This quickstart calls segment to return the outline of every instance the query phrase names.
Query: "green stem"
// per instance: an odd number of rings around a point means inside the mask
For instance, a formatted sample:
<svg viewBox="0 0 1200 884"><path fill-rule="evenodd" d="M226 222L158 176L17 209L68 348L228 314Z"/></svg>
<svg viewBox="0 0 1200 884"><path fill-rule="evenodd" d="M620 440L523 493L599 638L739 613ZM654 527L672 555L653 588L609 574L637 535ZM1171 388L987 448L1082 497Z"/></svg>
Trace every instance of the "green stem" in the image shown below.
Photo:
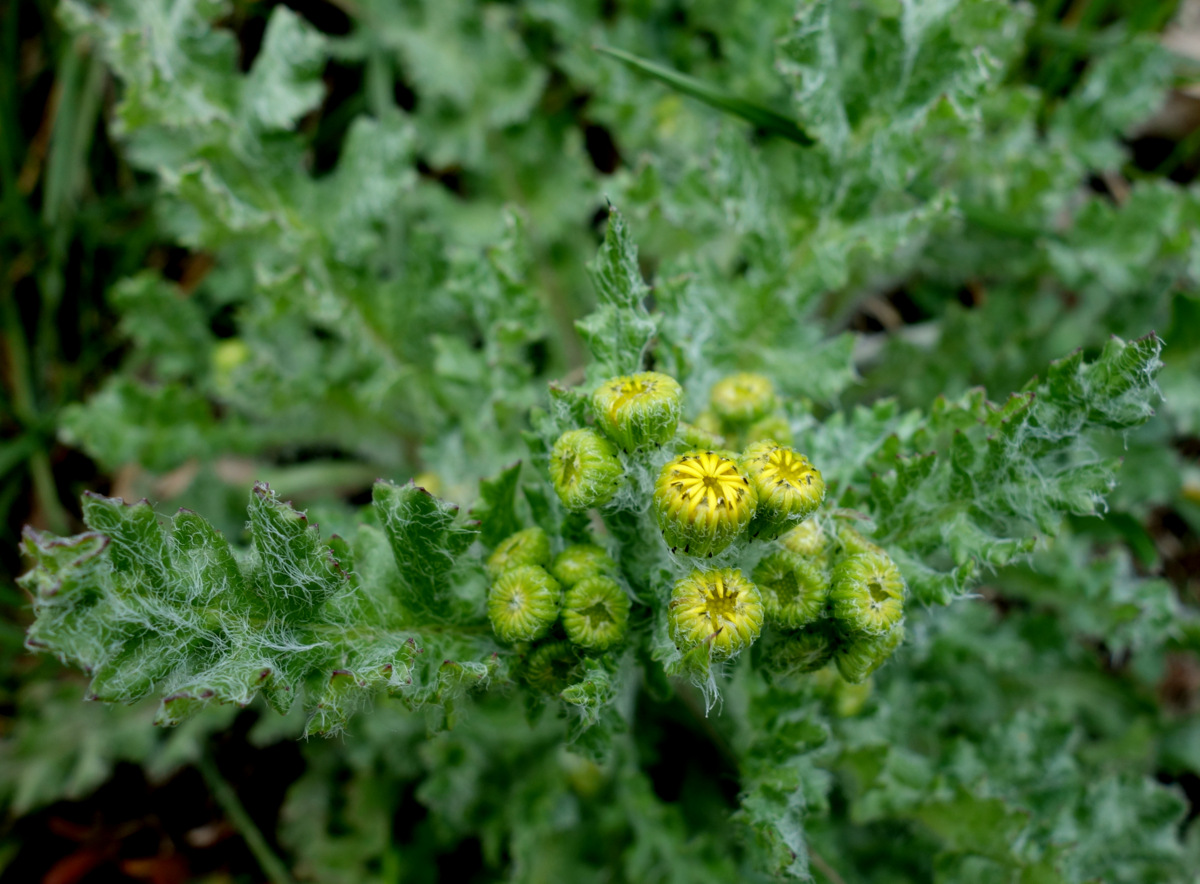
<svg viewBox="0 0 1200 884"><path fill-rule="evenodd" d="M207 749L198 758L197 765L213 796L231 824L238 830L265 875L272 884L293 884L293 880L285 864L273 852L262 834L240 801L234 789L221 773Z"/></svg>

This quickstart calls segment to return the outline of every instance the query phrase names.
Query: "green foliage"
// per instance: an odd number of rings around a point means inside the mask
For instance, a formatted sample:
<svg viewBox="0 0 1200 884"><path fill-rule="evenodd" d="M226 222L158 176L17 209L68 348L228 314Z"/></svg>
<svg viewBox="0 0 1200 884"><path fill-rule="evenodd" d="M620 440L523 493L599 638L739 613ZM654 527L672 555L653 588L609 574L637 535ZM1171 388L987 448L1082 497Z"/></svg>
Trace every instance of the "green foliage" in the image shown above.
<svg viewBox="0 0 1200 884"><path fill-rule="evenodd" d="M355 2L342 34L325 33L285 5L259 12L261 48L237 42L238 2L62 3L61 19L102 57L118 84L109 126L152 198L158 234L186 249L196 273L133 272L109 292L123 342L119 369L57 418L59 437L111 470L131 463L189 486L162 494L206 514L85 495L81 531L26 529L31 624L25 643L84 670L95 705L79 706L74 683L30 683L6 697L18 714L0 757L0 796L16 814L91 790L123 759L161 776L198 759L205 741L248 705L256 740L343 734L300 744L306 765L282 808L278 839L297 875L323 881L419 880L472 839L487 870L521 880L1183 881L1200 863L1200 844L1182 788L1197 772L1195 712L1169 698L1164 675L1200 648L1195 602L1154 572L1170 552L1146 520L1165 511L1200 525L1183 462L1197 419L1195 190L1134 170L1122 140L1159 99L1178 65L1150 36L1092 32L1094 11L1070 37L1093 47L1078 70L1045 53L1049 12L998 1L615 4ZM780 393L769 416L824 476L827 503L815 515L833 546L804 566L817 575L854 542L884 546L907 580L905 638L887 664L858 686L770 617L754 645L726 663L671 641L666 610L672 586L698 564L667 551L648 505L655 478L684 443L611 455L622 486L586 514L565 507L548 471L554 444L566 430L598 426L591 393L608 378L654 370L684 386L683 420L698 420L720 378L755 371ZM613 563L604 590L630 608L617 640L580 648L557 620L537 642L500 641L488 619L489 559L510 536L537 526L555 554L586 544ZM700 568L753 568L779 545L740 537ZM35 433L0 447L0 467L29 458L42 442ZM608 205L607 229L592 264L594 211ZM615 174L606 174L597 128L613 139ZM1083 188L1087 178L1121 182L1105 195ZM866 316L892 333L860 334ZM812 634L845 643L824 620ZM332 94L349 70L351 98ZM1129 31L1156 27L1130 12Z"/></svg>

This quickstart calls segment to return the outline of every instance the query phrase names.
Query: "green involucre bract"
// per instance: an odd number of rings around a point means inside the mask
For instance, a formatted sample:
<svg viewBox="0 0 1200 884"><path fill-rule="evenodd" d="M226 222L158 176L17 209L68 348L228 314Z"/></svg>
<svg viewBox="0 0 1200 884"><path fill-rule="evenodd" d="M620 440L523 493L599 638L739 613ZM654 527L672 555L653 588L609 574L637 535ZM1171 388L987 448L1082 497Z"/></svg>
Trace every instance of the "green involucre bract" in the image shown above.
<svg viewBox="0 0 1200 884"><path fill-rule="evenodd" d="M551 551L549 537L539 526L516 532L500 542L486 562L486 569L490 577L494 580L507 570L524 565L536 565L548 568L551 560Z"/></svg>
<svg viewBox="0 0 1200 884"><path fill-rule="evenodd" d="M755 492L734 459L713 451L693 451L669 462L664 466L656 483L653 504L658 524L668 546L674 551L697 557L711 556L724 550L748 525L755 512L757 500Z"/></svg>
<svg viewBox="0 0 1200 884"><path fill-rule="evenodd" d="M752 576L762 595L764 607L768 620L782 627L794 629L805 626L819 619L824 611L830 592L830 580L817 564L789 550L777 550L764 557L754 569Z"/></svg>
<svg viewBox="0 0 1200 884"><path fill-rule="evenodd" d="M847 638L838 643L834 654L834 658L838 671L846 681L856 684L863 682L887 660L903 641L905 633L903 621L899 621L887 632L877 635L858 635Z"/></svg>
<svg viewBox="0 0 1200 884"><path fill-rule="evenodd" d="M630 609L630 599L617 583L608 577L596 576L586 578L568 590L564 596L562 619L568 636L575 645L593 650L603 651L618 643L625 637Z"/></svg>
<svg viewBox="0 0 1200 884"><path fill-rule="evenodd" d="M827 557L827 539L820 521L815 519L805 521L781 536L780 543L786 549L798 554L810 557Z"/></svg>
<svg viewBox="0 0 1200 884"><path fill-rule="evenodd" d="M833 571L830 599L833 616L846 633L882 636L902 620L906 588L903 578L894 562L885 552L856 554L844 558L837 563Z"/></svg>
<svg viewBox="0 0 1200 884"><path fill-rule="evenodd" d="M696 449L718 449L725 446L725 439L718 433L709 431L695 424L680 422L678 426L678 436L690 447Z"/></svg>
<svg viewBox="0 0 1200 884"><path fill-rule="evenodd" d="M610 574L615 571L616 565L608 554L602 547L592 544L575 544L566 547L555 557L551 570L552 575L565 587L569 588L585 578Z"/></svg>
<svg viewBox="0 0 1200 884"><path fill-rule="evenodd" d="M767 377L753 373L739 373L727 377L715 384L710 393L710 402L713 410L722 421L729 425L745 425L767 416L776 406L776 397L773 384Z"/></svg>
<svg viewBox="0 0 1200 884"><path fill-rule="evenodd" d="M706 572L697 570L675 584L668 607L668 624L671 638L684 653L702 645L708 645L710 657L715 660L729 659L751 645L761 632L764 616L763 604L758 588L737 569L723 569Z"/></svg>
<svg viewBox="0 0 1200 884"><path fill-rule="evenodd" d="M566 432L556 442L552 449L549 466L550 476L556 492L563 503L569 510L580 511L606 504L616 495L623 473L615 445L608 439L590 429L584 428Z"/></svg>
<svg viewBox="0 0 1200 884"><path fill-rule="evenodd" d="M507 642L531 641L544 635L557 618L562 600L562 591L559 583L538 565L521 565L507 570L495 580L489 593L487 609L489 618L497 636Z"/></svg>
<svg viewBox="0 0 1200 884"><path fill-rule="evenodd" d="M742 455L741 466L757 492L758 509L750 529L751 536L772 539L812 515L824 500L825 486L822 476L807 459L790 448L768 441L752 444Z"/></svg>
<svg viewBox="0 0 1200 884"><path fill-rule="evenodd" d="M604 433L625 451L632 451L665 443L675 435L681 414L683 390L673 377L656 372L645 372L614 378L601 385L591 397L597 424Z"/></svg>

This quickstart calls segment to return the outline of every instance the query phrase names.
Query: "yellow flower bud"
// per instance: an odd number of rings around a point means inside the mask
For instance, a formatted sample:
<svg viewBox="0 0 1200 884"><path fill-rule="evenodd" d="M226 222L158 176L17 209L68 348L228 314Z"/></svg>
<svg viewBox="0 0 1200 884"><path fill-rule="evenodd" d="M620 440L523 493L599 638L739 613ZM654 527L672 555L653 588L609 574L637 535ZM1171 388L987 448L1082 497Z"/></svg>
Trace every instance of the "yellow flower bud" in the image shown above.
<svg viewBox="0 0 1200 884"><path fill-rule="evenodd" d="M758 509L754 522L750 527L751 536L772 539L812 515L824 500L825 485L821 475L804 456L787 447L770 442L761 442L748 447L741 458L741 465L758 495Z"/></svg>
<svg viewBox="0 0 1200 884"><path fill-rule="evenodd" d="M777 550L764 557L755 568L752 576L761 593L767 618L773 623L786 628L799 628L818 620L824 611L830 592L830 581L817 565L788 550Z"/></svg>
<svg viewBox="0 0 1200 884"><path fill-rule="evenodd" d="M506 642L531 641L545 634L558 617L562 596L561 586L543 568L535 565L520 565L504 571L494 582L489 593L487 608L490 621L497 636Z"/></svg>
<svg viewBox="0 0 1200 884"><path fill-rule="evenodd" d="M733 657L752 644L761 632L764 615L762 600L758 588L737 570L724 569L707 572L696 571L676 583L668 607L668 624L671 637L678 647L685 652L707 644L711 660L724 660Z"/></svg>
<svg viewBox="0 0 1200 884"><path fill-rule="evenodd" d="M776 408L776 397L773 383L762 375L751 373L738 373L725 378L713 386L710 395L710 402L713 410L724 423L735 426L749 424L766 416Z"/></svg>
<svg viewBox="0 0 1200 884"><path fill-rule="evenodd" d="M724 550L746 527L755 513L756 495L747 478L740 472L735 459L713 451L694 451L672 460L664 466L656 483L653 502L658 524L668 545L675 551L697 557L711 556Z"/></svg>
<svg viewBox="0 0 1200 884"><path fill-rule="evenodd" d="M592 544L576 544L567 547L555 557L551 570L554 577L565 587L570 587L588 577L608 575L616 571L615 563L602 547Z"/></svg>
<svg viewBox="0 0 1200 884"><path fill-rule="evenodd" d="M613 443L593 430L584 428L566 432L556 442L550 455L549 473L557 494L567 508L574 511L581 511L610 502L619 488L623 470Z"/></svg>
<svg viewBox="0 0 1200 884"><path fill-rule="evenodd" d="M581 647L599 651L605 650L620 642L625 637L630 607L630 599L616 582L604 576L594 576L586 578L567 591L564 597L562 619L568 636L573 643Z"/></svg>
<svg viewBox="0 0 1200 884"><path fill-rule="evenodd" d="M625 451L632 451L665 443L675 435L681 412L682 389L674 378L654 371L611 379L600 386L593 395L592 403L598 427Z"/></svg>
<svg viewBox="0 0 1200 884"><path fill-rule="evenodd" d="M879 636L885 634L902 620L906 585L896 565L884 552L851 555L838 562L833 571L830 599L833 616L847 633Z"/></svg>
<svg viewBox="0 0 1200 884"><path fill-rule="evenodd" d="M506 571L514 567L525 565L549 566L551 559L550 541L545 531L538 526L514 533L499 543L486 562L486 570L493 581Z"/></svg>

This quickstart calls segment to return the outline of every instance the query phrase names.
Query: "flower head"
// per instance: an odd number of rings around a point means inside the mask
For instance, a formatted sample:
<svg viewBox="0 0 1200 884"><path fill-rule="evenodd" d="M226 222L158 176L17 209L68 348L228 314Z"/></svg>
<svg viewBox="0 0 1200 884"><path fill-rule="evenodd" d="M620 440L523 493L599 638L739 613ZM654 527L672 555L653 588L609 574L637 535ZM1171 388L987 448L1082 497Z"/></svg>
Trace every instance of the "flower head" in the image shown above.
<svg viewBox="0 0 1200 884"><path fill-rule="evenodd" d="M769 415L748 426L744 438L744 444L752 444L760 442L770 441L789 446L794 438L789 424L786 418L780 415Z"/></svg>
<svg viewBox="0 0 1200 884"><path fill-rule="evenodd" d="M819 557L825 555L827 551L827 541L823 527L819 520L811 519L803 522L787 532L780 539L780 543L784 548L797 554L812 557Z"/></svg>
<svg viewBox="0 0 1200 884"><path fill-rule="evenodd" d="M767 415L776 407L776 397L773 383L762 375L751 373L739 373L727 377L715 384L710 393L710 402L713 410L727 425L746 425Z"/></svg>
<svg viewBox="0 0 1200 884"><path fill-rule="evenodd" d="M490 621L497 636L507 642L531 641L544 635L557 618L562 598L561 587L543 568L535 565L521 565L505 571L494 582L489 593L487 608Z"/></svg>
<svg viewBox="0 0 1200 884"><path fill-rule="evenodd" d="M830 598L833 616L846 633L880 636L885 634L901 621L906 587L898 568L888 555L882 551L874 553L863 553L851 555L840 560L833 570Z"/></svg>
<svg viewBox="0 0 1200 884"><path fill-rule="evenodd" d="M550 456L549 473L556 492L568 510L581 511L610 502L619 488L623 472L614 443L589 428L567 431L555 442Z"/></svg>
<svg viewBox="0 0 1200 884"><path fill-rule="evenodd" d="M674 379L667 375L655 372L645 372L611 379L600 386L593 395L592 402L597 424L606 435L624 450L631 451L662 444L670 440L675 434L681 413L682 389Z"/></svg>
<svg viewBox="0 0 1200 884"><path fill-rule="evenodd" d="M514 567L525 565L549 566L551 559L550 541L545 531L538 526L516 532L500 542L486 562L486 570L493 581L506 571Z"/></svg>
<svg viewBox="0 0 1200 884"><path fill-rule="evenodd" d="M830 581L818 566L801 556L786 550L776 550L763 558L755 568L752 576L762 595L766 615L770 621L786 628L800 628L821 618L830 592Z"/></svg>
<svg viewBox="0 0 1200 884"><path fill-rule="evenodd" d="M694 451L672 460L664 466L656 483L653 502L658 524L668 545L675 551L697 557L710 556L722 551L746 528L754 514L757 500L755 492L733 458L713 451Z"/></svg>
<svg viewBox="0 0 1200 884"><path fill-rule="evenodd" d="M750 529L752 536L772 539L810 516L824 500L825 485L821 475L804 456L787 447L769 441L753 444L743 453L741 464L758 495L758 513Z"/></svg>
<svg viewBox="0 0 1200 884"><path fill-rule="evenodd" d="M626 634L630 605L629 597L610 577L594 576L582 580L566 592L563 605L563 623L569 638L576 645L598 651L606 650L621 641Z"/></svg>
<svg viewBox="0 0 1200 884"><path fill-rule="evenodd" d="M587 577L608 575L616 570L616 565L608 554L602 547L592 544L575 544L565 548L555 558L550 572L564 586L569 588Z"/></svg>
<svg viewBox="0 0 1200 884"><path fill-rule="evenodd" d="M761 631L764 613L759 589L736 569L723 569L706 572L696 571L676 583L668 607L668 624L672 639L685 652L706 643L712 659L721 660L731 658L753 643Z"/></svg>

